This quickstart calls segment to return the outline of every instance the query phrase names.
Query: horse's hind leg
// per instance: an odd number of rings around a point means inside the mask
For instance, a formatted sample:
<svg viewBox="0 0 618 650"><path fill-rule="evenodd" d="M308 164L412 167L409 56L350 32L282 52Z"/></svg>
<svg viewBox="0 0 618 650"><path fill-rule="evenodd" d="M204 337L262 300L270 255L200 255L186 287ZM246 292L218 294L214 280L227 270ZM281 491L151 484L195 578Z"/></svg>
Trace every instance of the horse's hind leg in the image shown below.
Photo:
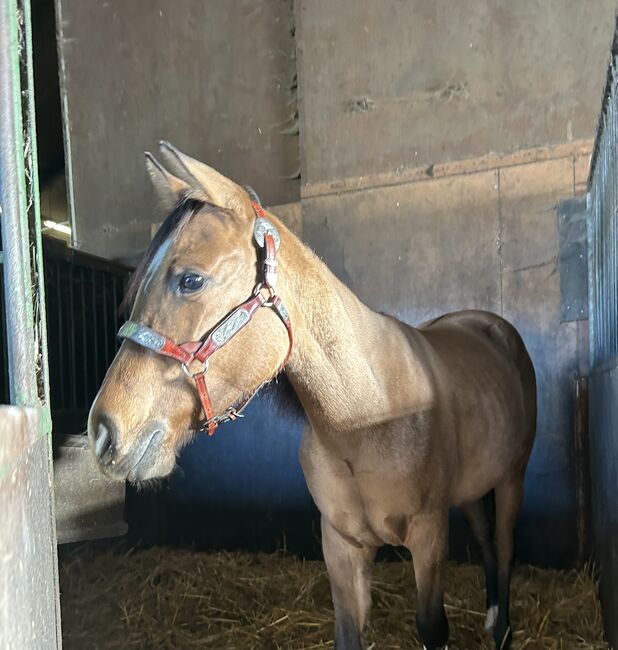
<svg viewBox="0 0 618 650"><path fill-rule="evenodd" d="M498 574L498 618L493 632L497 650L508 650L512 638L509 611L510 586L514 547L514 528L523 497L523 475L516 475L505 480L495 488L496 506L496 543Z"/></svg>
<svg viewBox="0 0 618 650"><path fill-rule="evenodd" d="M323 552L328 571L335 611L336 637L335 646L336 650L359 650L363 648L362 634L368 620L371 601L371 576L373 563L377 548L358 547L347 541L322 517L321 523Z"/></svg>
<svg viewBox="0 0 618 650"><path fill-rule="evenodd" d="M441 650L447 647L449 628L443 603L445 584L445 573L448 548L448 513L432 513L415 515L412 520L406 540L406 545L412 554L417 588L417 608L416 619L418 632L421 640L427 650Z"/></svg>
<svg viewBox="0 0 618 650"><path fill-rule="evenodd" d="M482 553L483 565L486 578L486 614L485 629L489 631L493 630L496 624L498 612L498 587L496 555L487 506L493 507L493 500L490 493L486 498L465 504L462 507L469 521L472 531L480 546Z"/></svg>

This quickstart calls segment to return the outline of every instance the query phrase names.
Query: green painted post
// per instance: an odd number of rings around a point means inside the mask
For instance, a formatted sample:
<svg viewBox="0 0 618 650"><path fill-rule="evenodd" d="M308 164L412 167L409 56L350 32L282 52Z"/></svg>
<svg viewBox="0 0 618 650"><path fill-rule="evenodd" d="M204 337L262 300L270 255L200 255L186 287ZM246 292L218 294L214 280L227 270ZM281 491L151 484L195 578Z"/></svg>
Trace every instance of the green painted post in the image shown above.
<svg viewBox="0 0 618 650"><path fill-rule="evenodd" d="M11 403L17 406L36 407L40 414L36 441L15 461L39 489L36 503L27 511L36 513L36 520L24 522L25 529L35 526L32 542L26 541L25 549L19 549L31 570L26 581L19 587L32 598L27 602L13 602L9 608L17 615L21 612L36 612L37 620L23 620L22 632L38 622L56 631L29 638L49 638L54 648L61 648L61 636L53 487L46 324L38 181L37 152L35 121L30 0L0 0L0 222L2 234L2 268L4 278ZM55 603L37 604L36 593L48 594L55 593ZM42 541L33 559L31 544L35 538ZM11 441L0 440L10 450Z"/></svg>

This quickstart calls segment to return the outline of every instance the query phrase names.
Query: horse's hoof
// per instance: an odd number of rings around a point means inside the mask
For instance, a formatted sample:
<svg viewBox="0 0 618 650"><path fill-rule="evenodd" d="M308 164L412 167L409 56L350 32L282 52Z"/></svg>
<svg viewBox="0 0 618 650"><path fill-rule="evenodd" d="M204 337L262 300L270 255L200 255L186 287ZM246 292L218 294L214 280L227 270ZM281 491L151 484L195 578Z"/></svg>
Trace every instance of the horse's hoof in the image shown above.
<svg viewBox="0 0 618 650"><path fill-rule="evenodd" d="M498 613L498 605L493 605L487 609L486 617L485 621L484 628L487 632L491 632L495 627L497 621Z"/></svg>

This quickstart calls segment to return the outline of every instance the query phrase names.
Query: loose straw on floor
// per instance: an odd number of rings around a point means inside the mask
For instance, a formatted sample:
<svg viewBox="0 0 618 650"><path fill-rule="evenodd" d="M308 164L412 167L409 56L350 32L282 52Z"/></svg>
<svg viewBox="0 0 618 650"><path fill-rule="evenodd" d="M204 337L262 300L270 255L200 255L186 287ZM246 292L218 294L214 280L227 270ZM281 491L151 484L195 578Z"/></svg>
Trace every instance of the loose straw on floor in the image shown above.
<svg viewBox="0 0 618 650"><path fill-rule="evenodd" d="M61 562L60 573L64 650L151 649L155 650L204 648L240 650L333 648L333 613L327 576L323 562L305 562L282 554L210 553L168 548L131 552L101 551L85 545L69 553ZM514 573L512 595L513 650L608 650L603 639L601 614L597 596L597 586L589 571L554 571L518 565ZM378 650L420 648L414 620L416 596L411 562L378 562L374 573L372 624L367 636L368 644ZM484 617L483 574L478 566L449 564L446 603L451 632L450 650L494 650L483 629Z"/></svg>

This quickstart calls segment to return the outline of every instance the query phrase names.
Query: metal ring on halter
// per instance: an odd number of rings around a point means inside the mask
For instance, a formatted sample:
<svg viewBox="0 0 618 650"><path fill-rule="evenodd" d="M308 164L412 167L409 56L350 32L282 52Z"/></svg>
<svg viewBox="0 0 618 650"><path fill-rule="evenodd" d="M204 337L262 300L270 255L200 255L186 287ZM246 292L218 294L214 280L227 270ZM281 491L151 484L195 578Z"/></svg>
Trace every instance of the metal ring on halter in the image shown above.
<svg viewBox="0 0 618 650"><path fill-rule="evenodd" d="M190 370L187 364L183 363L181 365L182 368L187 377L194 379L198 375L207 373L209 366L209 362L207 359L203 364L203 368L199 371L194 373ZM189 362L192 363L193 361Z"/></svg>
<svg viewBox="0 0 618 650"><path fill-rule="evenodd" d="M258 296L264 288L267 290L269 295L268 299L262 304L262 307L272 307L274 303L274 299L277 295L275 289L271 286L260 282L256 284L256 285L253 291L253 295Z"/></svg>

